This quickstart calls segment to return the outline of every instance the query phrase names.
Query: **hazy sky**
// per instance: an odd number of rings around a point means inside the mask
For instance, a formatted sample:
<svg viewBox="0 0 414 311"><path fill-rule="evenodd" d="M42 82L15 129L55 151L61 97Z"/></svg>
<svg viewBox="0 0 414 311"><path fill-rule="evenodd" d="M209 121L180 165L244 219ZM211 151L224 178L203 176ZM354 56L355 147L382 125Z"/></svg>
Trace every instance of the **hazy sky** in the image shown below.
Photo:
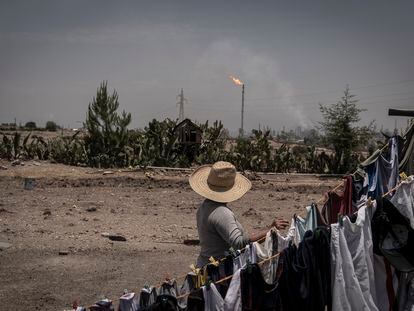
<svg viewBox="0 0 414 311"><path fill-rule="evenodd" d="M414 108L414 1L408 1L196 1L166 1L42 0L12 1L0 0L0 122L26 122L32 120L42 125L49 119L65 126L79 127L85 116L88 105L102 80L108 80L109 89L117 89L121 108L132 113L132 127L143 127L153 118L178 118L177 96L182 88L189 103L185 107L185 115L198 121L221 119L230 130L235 131L240 125L241 89L230 81L229 74L239 77L246 84L245 129L257 128L261 123L277 130L283 127L312 126L320 119L318 103L328 104L337 102L347 83L367 112L362 113L363 123L375 118L379 127L394 128L394 118L387 117L387 108ZM399 126L407 121L400 117Z"/></svg>

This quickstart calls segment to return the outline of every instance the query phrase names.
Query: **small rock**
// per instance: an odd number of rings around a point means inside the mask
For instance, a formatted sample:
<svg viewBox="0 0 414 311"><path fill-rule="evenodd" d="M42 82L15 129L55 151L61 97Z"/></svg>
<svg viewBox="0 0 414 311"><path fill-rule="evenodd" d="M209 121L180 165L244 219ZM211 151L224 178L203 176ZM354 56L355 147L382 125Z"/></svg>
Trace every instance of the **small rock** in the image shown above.
<svg viewBox="0 0 414 311"><path fill-rule="evenodd" d="M249 208L247 211L242 214L242 216L250 216L255 215L256 217L257 213L256 210L253 208Z"/></svg>
<svg viewBox="0 0 414 311"><path fill-rule="evenodd" d="M185 239L183 242L184 245L199 245L200 241L197 239Z"/></svg>
<svg viewBox="0 0 414 311"><path fill-rule="evenodd" d="M25 178L24 183L24 189L27 190L32 190L36 185L36 180L32 178Z"/></svg>
<svg viewBox="0 0 414 311"><path fill-rule="evenodd" d="M111 240L114 241L127 241L127 239L123 236L119 234L111 234L107 237Z"/></svg>
<svg viewBox="0 0 414 311"><path fill-rule="evenodd" d="M58 254L62 256L68 255L69 253L69 252L65 250L61 250L61 252L60 250Z"/></svg>
<svg viewBox="0 0 414 311"><path fill-rule="evenodd" d="M33 165L38 166L42 165L38 162L34 161L33 162L32 161Z"/></svg>
<svg viewBox="0 0 414 311"><path fill-rule="evenodd" d="M11 247L12 245L12 244L5 242L0 242L0 250L4 250Z"/></svg>
<svg viewBox="0 0 414 311"><path fill-rule="evenodd" d="M273 193L269 193L268 196L270 197L274 197Z"/></svg>
<svg viewBox="0 0 414 311"><path fill-rule="evenodd" d="M97 211L97 208L95 207L89 207L85 210L88 212L93 212Z"/></svg>
<svg viewBox="0 0 414 311"><path fill-rule="evenodd" d="M101 174L104 175L115 174L115 172L113 171L105 171Z"/></svg>
<svg viewBox="0 0 414 311"><path fill-rule="evenodd" d="M81 220L86 222L90 220L89 219L85 217L81 219Z"/></svg>
<svg viewBox="0 0 414 311"><path fill-rule="evenodd" d="M43 213L43 215L48 216L50 216L52 214L50 210L51 209L45 209Z"/></svg>
<svg viewBox="0 0 414 311"><path fill-rule="evenodd" d="M21 163L21 161L17 159L11 162L12 167L13 166L20 165Z"/></svg>
<svg viewBox="0 0 414 311"><path fill-rule="evenodd" d="M8 168L6 166L0 165L0 169L3 170L7 170Z"/></svg>
<svg viewBox="0 0 414 311"><path fill-rule="evenodd" d="M103 237L109 237L110 235L110 233L104 232L102 232L101 235Z"/></svg>

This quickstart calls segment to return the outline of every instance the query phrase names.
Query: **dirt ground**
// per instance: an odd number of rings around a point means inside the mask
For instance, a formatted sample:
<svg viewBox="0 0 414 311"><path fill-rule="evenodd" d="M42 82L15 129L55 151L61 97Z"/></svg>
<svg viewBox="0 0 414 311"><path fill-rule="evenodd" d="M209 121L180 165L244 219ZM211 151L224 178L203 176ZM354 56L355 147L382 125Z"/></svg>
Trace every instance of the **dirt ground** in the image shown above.
<svg viewBox="0 0 414 311"><path fill-rule="evenodd" d="M166 277L177 277L180 285L181 277L189 271L189 265L195 262L199 250L199 246L188 246L183 244L184 239L198 239L195 218L196 210L202 199L190 189L187 181L189 172L159 170L127 172L113 171L108 175L101 170L30 161L14 167L10 162L0 160L0 310L61 310L70 309L72 302L77 300L86 307L105 295L115 301L125 289L139 291L144 284L157 285ZM309 175L263 175L258 180L254 180L252 190L241 199L229 205L249 233L269 224L274 216L290 219L294 213L303 214L304 207L313 201L319 201L323 193L338 183L338 178L326 178ZM127 242L113 241L101 235L105 233L120 233L127 238ZM24 190L25 178L33 178L37 185L31 190Z"/></svg>

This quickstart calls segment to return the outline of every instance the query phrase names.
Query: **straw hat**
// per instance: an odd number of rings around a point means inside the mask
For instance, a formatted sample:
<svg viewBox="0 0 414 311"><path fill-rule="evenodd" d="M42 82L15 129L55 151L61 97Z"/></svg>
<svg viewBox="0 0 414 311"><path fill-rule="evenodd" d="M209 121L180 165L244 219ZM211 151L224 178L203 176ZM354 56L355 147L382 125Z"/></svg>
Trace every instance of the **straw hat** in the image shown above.
<svg viewBox="0 0 414 311"><path fill-rule="evenodd" d="M189 182L191 187L195 192L204 197L211 200L222 203L226 203L234 201L242 197L251 187L251 182L244 176L236 172L236 168L231 163L220 161L210 165L205 165L201 166L194 171L189 178Z"/></svg>

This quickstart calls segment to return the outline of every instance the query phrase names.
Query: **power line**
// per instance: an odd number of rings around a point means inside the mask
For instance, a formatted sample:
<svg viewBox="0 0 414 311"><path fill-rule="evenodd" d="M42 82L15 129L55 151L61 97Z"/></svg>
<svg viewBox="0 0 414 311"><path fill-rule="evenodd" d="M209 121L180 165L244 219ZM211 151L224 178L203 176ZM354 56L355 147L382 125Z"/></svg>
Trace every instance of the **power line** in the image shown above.
<svg viewBox="0 0 414 311"><path fill-rule="evenodd" d="M281 99L300 97L314 96L317 95L330 94L334 93L343 92L343 89L338 89L334 90L330 90L317 92L313 92L298 94L291 95L277 96L258 98L246 98L246 102L251 102L264 100ZM370 84L357 87L352 87L352 90L356 90L370 88L383 86L394 85L405 84L414 82L414 79L405 79L407 80L402 80L390 82L386 82ZM211 98L213 99L197 99L196 102L215 102L222 101L222 99L217 99Z"/></svg>
<svg viewBox="0 0 414 311"><path fill-rule="evenodd" d="M331 90L327 91L315 92L299 94L283 96L270 97L264 98L249 98L248 101L271 100L269 99L280 99L296 97L300 97L313 96L317 95L335 93L339 92L343 92L343 89L339 90L338 89L336 90ZM408 83L414 82L414 80L399 80L401 81L385 83L380 83L363 86L357 87L352 87L352 90L355 90L369 88L381 86L391 85L395 85L399 84Z"/></svg>

